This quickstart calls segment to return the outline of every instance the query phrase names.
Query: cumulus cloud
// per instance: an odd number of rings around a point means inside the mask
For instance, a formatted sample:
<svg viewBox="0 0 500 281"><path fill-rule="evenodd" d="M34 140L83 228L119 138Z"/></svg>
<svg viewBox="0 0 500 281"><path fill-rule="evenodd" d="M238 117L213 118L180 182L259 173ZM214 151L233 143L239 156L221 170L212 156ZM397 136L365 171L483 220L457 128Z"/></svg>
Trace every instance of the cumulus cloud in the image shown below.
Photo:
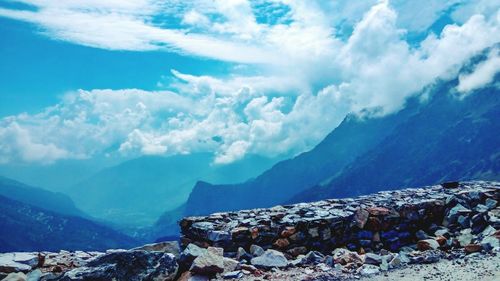
<svg viewBox="0 0 500 281"><path fill-rule="evenodd" d="M459 76L459 83L457 87L457 90L462 93L467 93L477 89L481 88L490 83L494 81L494 78L497 73L500 72L500 50L498 47L491 50L486 61L483 62L476 66L473 72L468 74L462 75Z"/></svg>
<svg viewBox="0 0 500 281"><path fill-rule="evenodd" d="M438 80L457 77L462 66L480 52L500 42L500 15L497 4L495 13L473 13L466 17L464 10L471 11L474 5L455 1L432 2L424 11L428 18L412 25L408 12L417 8L402 1L376 1L351 5L329 4L319 1L270 1L287 8L264 21L260 12L266 8L249 1L170 1L170 6L154 1L134 1L115 5L98 1L73 1L61 5L53 1L25 0L39 8L36 12L0 9L0 15L36 23L43 27L48 36L81 44L111 49L145 50L162 48L216 59L259 64L250 66L252 75L232 74L219 79L208 74L198 76L172 70L173 81L168 81L168 91L146 91L135 89L113 90L82 90L68 94L57 104L35 115L23 114L2 119L0 125L1 161L49 162L64 158L87 157L103 153L122 155L160 154L165 155L203 151L214 151L216 163L227 163L240 159L249 153L275 155L301 152L315 145L342 120L348 112L362 112L369 107L379 114L389 114L400 110L407 98L418 93ZM491 82L498 69L498 50L470 74L460 76L459 91L470 91ZM425 30L453 5L459 5L455 12L465 18L446 26L438 34L430 33L416 45L405 41L406 33ZM150 22L158 12L173 10L181 15L179 28L170 28ZM350 24L350 33L339 35L339 27ZM347 19L333 13L336 9L346 9ZM30 146L35 148L23 155L22 146ZM26 142L18 146L20 139ZM258 1L269 5L269 1Z"/></svg>

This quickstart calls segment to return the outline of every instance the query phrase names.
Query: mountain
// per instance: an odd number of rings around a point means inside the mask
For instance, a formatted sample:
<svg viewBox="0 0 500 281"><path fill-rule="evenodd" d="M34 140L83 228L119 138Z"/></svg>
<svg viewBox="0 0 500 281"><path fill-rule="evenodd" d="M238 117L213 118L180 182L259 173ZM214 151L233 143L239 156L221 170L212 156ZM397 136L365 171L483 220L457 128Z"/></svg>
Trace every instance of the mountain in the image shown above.
<svg viewBox="0 0 500 281"><path fill-rule="evenodd" d="M392 189L404 186L408 187L431 184L453 180L462 180L475 179L496 180L500 179L500 100L499 89L495 86L488 87L460 99L448 94L456 85L458 81L452 81L441 86L430 100L414 115L401 124L376 147L354 161L343 170L341 174L327 183L313 187L295 196L290 202L312 201L327 198L347 197L374 192L384 189Z"/></svg>
<svg viewBox="0 0 500 281"><path fill-rule="evenodd" d="M125 235L86 219L80 217L63 215L24 203L10 199L4 196L0 196L0 252L15 251L59 251L60 249L73 250L102 250L110 248L128 248L138 245L135 240Z"/></svg>
<svg viewBox="0 0 500 281"><path fill-rule="evenodd" d="M348 115L339 126L312 150L301 154L293 158L278 163L254 179L238 184L232 184L216 185L201 181L196 184L186 204L185 215L198 215L221 211L260 207L267 207L284 202L296 194L320 182L335 176L342 168L367 151L374 147L392 131L399 124L416 110L418 101L412 100L405 109L398 113L384 118L361 118L354 115Z"/></svg>
<svg viewBox="0 0 500 281"><path fill-rule="evenodd" d="M29 186L23 183L17 182L17 181L0 176L0 195L5 197L31 205L62 214L68 215L81 216L85 217L87 215L77 208L69 196L59 193L48 191L40 188Z"/></svg>
<svg viewBox="0 0 500 281"><path fill-rule="evenodd" d="M376 111L367 113L364 118L350 115L315 148L294 158L280 162L253 180L238 184L215 185L207 182L198 182L190 195L185 207L184 215L200 215L214 212L262 207L266 207L287 202L311 201L324 198L365 194L382 188L432 184L451 179L498 179L500 154L498 100L498 89L495 85L464 97L458 97L455 90L459 79L454 80L437 82L435 86L408 100L403 110L390 115L378 116Z"/></svg>
<svg viewBox="0 0 500 281"><path fill-rule="evenodd" d="M123 226L141 227L153 224L165 211L176 208L185 202L194 184L199 180L207 180L215 182L236 182L255 176L271 166L277 160L256 156L249 156L244 159L228 165L213 165L213 154L205 153L186 154L167 157L155 156L146 156L124 162L118 165L105 169L74 186L72 186L65 191L75 202L77 206L94 217L108 221Z"/></svg>

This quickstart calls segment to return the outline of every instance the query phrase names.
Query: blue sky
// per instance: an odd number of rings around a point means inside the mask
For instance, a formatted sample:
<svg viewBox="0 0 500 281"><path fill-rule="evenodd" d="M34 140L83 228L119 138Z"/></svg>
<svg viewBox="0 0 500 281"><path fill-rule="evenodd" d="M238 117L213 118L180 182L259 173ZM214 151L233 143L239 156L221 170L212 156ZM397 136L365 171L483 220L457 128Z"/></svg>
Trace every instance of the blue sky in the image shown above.
<svg viewBox="0 0 500 281"><path fill-rule="evenodd" d="M335 128L347 113L375 107L382 114L390 114L402 108L405 100L439 80L456 77L460 68L472 57L487 48L492 48L487 61L468 75L461 75L457 93L464 95L491 82L499 67L498 45L500 41L499 2L490 0L365 1L221 0L160 1L156 0L107 1L91 0L54 1L46 0L4 1L0 2L0 164L25 163L49 165L63 159L86 159L99 156L169 155L202 151L214 151L216 163L224 164L240 159L249 153L272 156L293 154L309 149Z"/></svg>

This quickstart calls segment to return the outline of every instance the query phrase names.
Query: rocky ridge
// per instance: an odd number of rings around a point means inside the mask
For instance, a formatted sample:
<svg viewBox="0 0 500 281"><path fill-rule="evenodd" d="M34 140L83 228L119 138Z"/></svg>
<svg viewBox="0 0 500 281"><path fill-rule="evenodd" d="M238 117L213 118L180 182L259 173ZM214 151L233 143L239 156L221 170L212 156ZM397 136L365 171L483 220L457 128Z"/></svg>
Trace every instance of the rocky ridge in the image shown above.
<svg viewBox="0 0 500 281"><path fill-rule="evenodd" d="M234 279L245 280L348 280L362 276L373 276L414 265L431 264L443 260L451 260L455 265L470 259L497 260L500 252L500 183L476 181L447 183L442 185L386 192L350 199L325 200L313 203L279 206L273 208L214 214L206 217L188 217L180 222L183 236L181 242L182 250L177 242L164 242L127 250L110 250L106 252L62 252L10 253L0 254L0 276L8 280L184 280Z"/></svg>

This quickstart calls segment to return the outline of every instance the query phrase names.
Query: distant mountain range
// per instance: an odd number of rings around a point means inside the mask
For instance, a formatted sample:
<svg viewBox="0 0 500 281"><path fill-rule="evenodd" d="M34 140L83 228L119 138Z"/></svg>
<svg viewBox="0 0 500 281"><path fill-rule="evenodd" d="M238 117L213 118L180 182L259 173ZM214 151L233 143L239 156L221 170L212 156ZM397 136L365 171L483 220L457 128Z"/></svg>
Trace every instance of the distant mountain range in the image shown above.
<svg viewBox="0 0 500 281"><path fill-rule="evenodd" d="M280 162L254 179L240 184L215 185L205 182L198 182L192 191L181 215L198 215L221 211L270 206L285 203L309 201L327 198L344 197L370 193L383 189L431 184L450 180L473 179L500 179L500 98L498 85L487 87L463 97L459 97L455 89L459 79L437 83L423 95L408 100L404 109L396 113L381 117L358 117L351 114L315 148L292 159ZM158 224L163 225L175 215L166 213Z"/></svg>
<svg viewBox="0 0 500 281"><path fill-rule="evenodd" d="M105 169L73 186L68 187L65 191L75 202L78 207L92 216L112 223L122 227L144 227L153 224L165 211L177 208L186 201L193 187L198 180L204 180L214 182L239 182L257 175L272 165L277 160L251 155L239 161L226 165L213 165L213 153L194 153L193 154L179 155L167 157L157 156L146 156L126 161L122 163Z"/></svg>
<svg viewBox="0 0 500 281"><path fill-rule="evenodd" d="M141 243L134 239L89 219L87 215L75 207L72 201L68 196L29 186L7 178L0 177L0 252L13 251L39 251L43 250L56 251L60 249L79 250L102 250L110 248L129 248Z"/></svg>
<svg viewBox="0 0 500 281"><path fill-rule="evenodd" d="M62 214L69 215L87 217L87 215L75 206L74 202L65 194L48 191L43 189L30 186L11 179L0 176L0 196L2 196L31 205Z"/></svg>

